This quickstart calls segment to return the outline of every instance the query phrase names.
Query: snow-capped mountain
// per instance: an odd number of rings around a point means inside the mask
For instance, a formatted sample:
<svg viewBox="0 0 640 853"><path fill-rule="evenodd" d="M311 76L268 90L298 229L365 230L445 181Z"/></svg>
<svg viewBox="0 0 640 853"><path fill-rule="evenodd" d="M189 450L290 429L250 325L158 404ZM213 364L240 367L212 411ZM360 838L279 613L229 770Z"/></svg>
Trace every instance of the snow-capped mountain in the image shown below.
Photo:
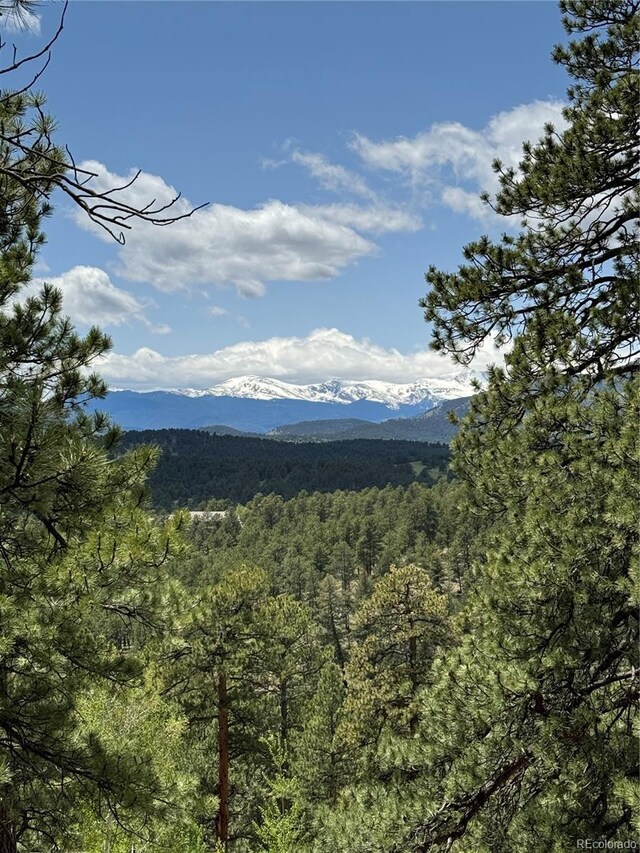
<svg viewBox="0 0 640 853"><path fill-rule="evenodd" d="M441 377L402 384L377 380L355 381L333 379L323 383L300 385L260 376L244 376L228 380L205 390L186 389L170 391L162 390L141 392L111 389L106 400L89 402L88 408L106 410L123 429L203 428L213 424L253 433L264 433L283 425L318 419L361 419L376 424L389 418L412 417L431 409L440 402L466 397L473 393L471 382L473 374L468 370Z"/></svg>
<svg viewBox="0 0 640 853"><path fill-rule="evenodd" d="M471 371L465 370L450 375L403 384L375 380L357 381L333 379L323 383L300 385L262 376L246 376L230 379L205 390L181 389L173 393L191 397L225 397L258 400L296 400L309 402L350 404L359 401L379 403L393 409L407 405L432 404L439 401L468 396L473 393L471 383L473 376Z"/></svg>

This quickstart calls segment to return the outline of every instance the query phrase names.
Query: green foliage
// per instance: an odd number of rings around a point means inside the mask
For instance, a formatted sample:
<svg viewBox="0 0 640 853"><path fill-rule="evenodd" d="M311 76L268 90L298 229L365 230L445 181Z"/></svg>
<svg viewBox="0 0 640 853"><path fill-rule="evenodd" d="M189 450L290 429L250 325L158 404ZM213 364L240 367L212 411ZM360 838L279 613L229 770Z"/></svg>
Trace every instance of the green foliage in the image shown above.
<svg viewBox="0 0 640 853"><path fill-rule="evenodd" d="M302 729L306 707L327 657L320 641L320 632L306 606L289 596L269 597L264 572L243 568L227 572L219 583L204 591L185 628L183 649L179 653L172 676L172 693L179 700L189 724L193 770L200 774L199 788L202 799L200 819L210 837L216 823L215 815L207 812L207 799L220 794L221 766L216 757L220 750L220 738L228 736L221 730L220 711L223 706L228 716L229 777L233 786L230 801L230 833L246 835L246 827L252 824L270 826L273 816L268 806L269 796L266 784L256 784L256 778L270 778L275 771L273 750L265 749L266 741L277 740L280 752L286 755L292 734ZM220 692L220 677L224 675L224 697ZM261 809L264 820L257 819Z"/></svg>
<svg viewBox="0 0 640 853"><path fill-rule="evenodd" d="M627 841L632 831L632 781L637 775L637 752L631 725L637 690L638 627L634 588L637 554L638 387L637 382L637 149L638 131L636 3L563 2L567 30L584 36L554 54L576 79L566 113L570 128L558 135L551 127L537 146L526 145L519 172L498 168L502 187L494 207L500 214L520 214L528 219L518 237L504 236L499 246L484 238L464 249L468 264L452 275L431 269L427 277L433 289L425 301L428 319L435 321L435 346L468 358L491 331L514 342L504 370L491 371L487 389L476 396L455 445L454 467L468 485L469 502L486 526L487 559L480 565L461 620L463 643L436 663L433 687L425 695L426 713L439 736L429 742L427 765L442 771L417 783L427 807L407 835L402 850L567 850L581 837Z"/></svg>
<svg viewBox="0 0 640 853"><path fill-rule="evenodd" d="M175 569L200 602L186 619L184 647L176 663L175 690L191 723L189 738L194 770L199 767L201 795L215 796L217 788L217 678L223 653L228 694L231 790L229 850L242 851L287 839L292 826L300 836L294 849L307 849L324 830L329 811L340 803L346 786L372 770L386 775L405 747L393 739L411 742L411 729L419 718L418 695L426 681L435 649L454 635L448 627L449 609L464 597L447 600L431 579L435 569L443 577L444 553L466 526L456 500L446 493L455 487L442 485L436 495L416 483L408 488L370 489L360 493L302 494L287 502L276 496L260 496L222 521L197 522L190 533L199 550L181 556ZM429 567L407 565L387 570L385 554L430 553ZM379 556L373 564L358 555L358 543L368 533L378 541ZM278 779L297 793L275 803L271 783ZM368 742L374 727L380 730L367 762L360 743L364 731ZM286 763L279 763L265 741L286 750ZM225 522L236 515L242 523L230 539ZM202 812L203 827L213 828L216 806L213 802L208 820ZM266 835L246 839L246 827L252 824ZM258 560L264 568L260 571L245 568Z"/></svg>
<svg viewBox="0 0 640 853"><path fill-rule="evenodd" d="M303 492L287 502L277 495L258 495L243 508L239 508L221 523L196 522L193 527L199 549L184 564L184 571L201 578L208 571L208 579L216 579L227 569L244 563L261 566L268 575L271 590L276 593L288 593L320 610L322 624L331 632L329 590L322 580L330 575L339 585L332 595L336 610L334 621L342 640L346 629L345 608L351 609L353 597L366 590L368 583L367 574L380 575L393 563L415 562L433 566L440 574L442 584L451 584L450 573L465 571L464 561L456 557L461 546L472 552L468 543L460 541L466 528L460 521L461 508L445 489L431 490L417 483L405 488L395 487L329 494ZM437 529L439 554L437 566L433 546Z"/></svg>
<svg viewBox="0 0 640 853"><path fill-rule="evenodd" d="M113 817L120 811L123 821L142 812L151 819L168 787L153 762L139 760L122 741L110 739L97 719L88 726L78 711L89 695L118 700L126 686L140 684L147 658L143 646L167 628L164 567L169 555L179 553L179 517L157 525L144 507L145 479L157 456L146 447L111 461L107 452L119 434L101 415L86 416L82 403L105 395L105 385L89 368L109 349L110 341L95 328L80 337L61 311L61 293L46 285L34 296L23 293L44 237L40 225L50 211L49 196L65 172L63 152L50 141L55 122L44 113L41 94L5 91L0 103L0 617L3 629L0 647L0 846L4 850L73 841L75 821L98 806Z"/></svg>
<svg viewBox="0 0 640 853"><path fill-rule="evenodd" d="M507 363L516 399L526 387L530 395L559 372L592 384L611 374L625 374L629 357L637 353L638 328L637 239L638 200L637 169L639 129L637 87L639 20L637 2L569 0L561 3L566 30L583 37L555 50L554 59L565 66L576 82L568 90L570 102L564 113L570 127L560 134L550 125L537 145L526 144L518 171L495 164L502 186L494 206L498 214L524 217L524 229L516 236L504 235L499 245L484 237L464 248L466 264L453 274L430 268L426 278L432 289L424 301L426 319L434 323L434 348L451 351L466 361L491 333L500 341L513 340L513 352Z"/></svg>
<svg viewBox="0 0 640 853"><path fill-rule="evenodd" d="M120 762L127 760L138 766L146 766L161 783L166 804L154 822L150 822L150 809L132 816L123 827L123 807L120 808L117 821L109 814L107 802L98 802L97 812L88 812L80 822L77 832L80 846L89 853L100 853L107 838L112 853L130 853L133 834L138 838L137 847L141 853L162 847L170 853L184 851L185 837L192 836L190 853L197 853L196 829L190 817L194 783L190 767L185 759L184 742L187 722L159 693L150 668L143 685L116 692L98 684L79 701L78 710L85 730L98 733L104 750L110 754L118 754Z"/></svg>
<svg viewBox="0 0 640 853"><path fill-rule="evenodd" d="M417 441L364 440L300 443L223 435L212 435L200 430L166 429L129 432L123 437L122 448L130 449L142 443L158 445L164 452L149 481L155 506L165 509L186 506L197 507L202 501L214 498L246 503L257 494L274 492L288 499L304 490L330 492L338 489L361 490L372 486L407 485L415 480L428 485L434 480L429 471L434 471L436 479L446 474L450 453L448 446ZM410 464L417 461L424 465L417 475Z"/></svg>
<svg viewBox="0 0 640 853"><path fill-rule="evenodd" d="M319 676L315 693L306 706L303 729L293 736L293 774L305 801L313 806L319 802L335 802L339 791L346 784L353 769L353 750L348 748L339 733L344 715L343 710L345 690L343 673L335 663L326 663Z"/></svg>
<svg viewBox="0 0 640 853"><path fill-rule="evenodd" d="M0 713L0 849L10 851L78 846L90 853L204 852L495 853L565 853L581 837L624 843L638 828L637 739L639 566L637 517L640 386L637 377L637 3L562 0L566 29L581 36L554 54L574 78L563 134L548 128L538 145L526 144L518 171L501 168L497 213L525 217L521 232L494 242L484 237L464 249L466 262L455 274L429 269L425 310L435 329L435 347L466 361L491 334L513 342L504 369L492 369L454 443L457 482L433 481L449 461L447 448L365 441L307 447L175 431L154 434L168 459L157 470L158 506L205 499L227 513L222 520L194 522L184 551L182 514L158 521L145 504L145 481L158 455L129 436L130 453L113 454L117 433L101 415L87 416L82 403L104 395L104 384L87 369L110 345L97 329L79 337L61 314L61 295L46 285L38 295L22 298L42 235L58 149L31 146L22 160L7 139L31 133L48 145L53 127L38 95L11 92L0 104Z"/></svg>
<svg viewBox="0 0 640 853"><path fill-rule="evenodd" d="M637 56L638 4L565 0L566 28L583 37L554 53L576 79L565 114L570 126L562 135L549 128L538 146L526 145L519 171L499 170L502 188L493 207L501 214L528 217L520 234L495 243L485 237L465 248L466 265L453 274L430 268L427 278L432 288L423 305L435 329L435 347L467 360L491 333L513 344L504 369L491 370L486 389L476 395L454 446L454 468L463 481L462 494L448 488L443 500L462 501L473 518L461 537L448 531L460 558L471 537L472 545L462 585L461 607L454 617L458 642L439 650L418 695L421 714L415 738L381 737L377 762L341 791L334 808L318 812L325 831L315 835L313 850L493 853L497 851L567 851L582 837L624 844L637 828L637 732L633 725L638 699L638 383L637 378L638 298L637 181L638 139ZM449 560L441 548L436 556L441 566ZM348 666L363 671L354 653Z"/></svg>
<svg viewBox="0 0 640 853"><path fill-rule="evenodd" d="M302 817L303 809L300 799L297 783L288 776L288 759L286 750L280 743L276 746L270 744L270 753L277 772L275 776L267 781L268 793L266 801L260 810L260 820L253 825L260 845L258 849L270 853L297 853L300 849L300 843L303 831Z"/></svg>
<svg viewBox="0 0 640 853"><path fill-rule="evenodd" d="M618 793L636 776L637 752L630 726L636 689L633 674L638 665L636 611L629 597L627 570L637 534L630 502L620 501L628 485L630 454L636 452L629 428L638 418L637 401L628 401L619 417L615 394L604 394L589 407L577 406L563 436L554 436L554 447L540 454L540 429L548 430L549 421L540 416L527 420L523 430L512 435L523 475L518 502L511 503L510 517L494 532L494 544L474 595L464 613L466 632L462 645L440 659L434 673L435 684L425 697L425 714L439 738L430 742L429 766L449 768L439 785L431 779L423 796L432 798L433 816L421 823L408 849L444 849L448 838L460 838L464 849L506 850L526 846L534 850L565 850L579 837L629 838L631 813ZM536 456L528 464L526 452Z"/></svg>
<svg viewBox="0 0 640 853"><path fill-rule="evenodd" d="M434 591L429 570L410 563L401 567L392 566L387 574L378 580L370 596L363 601L353 620L356 642L346 669L346 676L349 689L344 711L349 721L347 738L361 746L359 760L365 759L367 743L376 745L385 727L389 726L396 734L415 734L421 717L419 691L426 682L435 652L451 638L447 598Z"/></svg>
<svg viewBox="0 0 640 853"><path fill-rule="evenodd" d="M262 810L261 815L262 824L256 826L256 833L262 846L258 849L271 853L296 853L300 850L299 841L301 832L300 825L300 808L296 803L282 813L276 801L286 795L286 789L282 790L275 789L274 794L275 800Z"/></svg>

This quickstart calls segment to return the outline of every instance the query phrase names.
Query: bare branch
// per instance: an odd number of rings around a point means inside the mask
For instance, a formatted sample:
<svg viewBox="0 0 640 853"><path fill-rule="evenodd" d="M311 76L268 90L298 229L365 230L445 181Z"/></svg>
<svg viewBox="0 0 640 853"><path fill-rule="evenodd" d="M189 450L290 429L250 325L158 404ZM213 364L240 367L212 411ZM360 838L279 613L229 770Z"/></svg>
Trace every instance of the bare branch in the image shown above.
<svg viewBox="0 0 640 853"><path fill-rule="evenodd" d="M142 174L140 170L122 185L103 190L92 188L91 181L99 177L96 173L80 168L68 147L57 148L51 136L52 126L37 100L32 103L20 100L29 94L46 69L51 58L51 48L63 32L68 0L64 6L55 34L38 50L20 59L14 44L12 61L0 69L0 74L10 74L39 60L45 60L28 82L13 90L9 89L0 94L0 104L19 103L21 110L32 109L32 122L18 123L0 127L0 143L5 143L11 155L0 163L0 178L23 191L13 202L18 206L31 200L46 203L56 189L61 191L95 223L119 243L125 244L125 232L131 229L136 221L163 227L190 217L207 204L203 204L184 212L177 213L176 206L182 195L178 193L166 203L158 203L155 198L141 206L125 201L121 194L132 187ZM0 41L0 49L7 44Z"/></svg>
<svg viewBox="0 0 640 853"><path fill-rule="evenodd" d="M17 59L17 48L13 45L13 60L9 65L0 68L0 75L10 73L41 58L46 55L48 63L50 56L50 50L61 34L64 28L65 17L68 5L68 0L65 0L58 27L54 34L44 46L39 50L20 59ZM4 47L4 42L0 47Z"/></svg>

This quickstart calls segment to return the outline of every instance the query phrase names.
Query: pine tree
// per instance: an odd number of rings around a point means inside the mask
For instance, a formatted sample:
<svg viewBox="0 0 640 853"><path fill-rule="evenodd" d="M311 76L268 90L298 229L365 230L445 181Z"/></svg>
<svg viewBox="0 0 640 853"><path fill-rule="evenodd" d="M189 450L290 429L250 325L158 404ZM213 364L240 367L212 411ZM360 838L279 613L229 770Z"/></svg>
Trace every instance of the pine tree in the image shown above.
<svg viewBox="0 0 640 853"><path fill-rule="evenodd" d="M502 187L494 206L498 214L524 218L523 229L517 236L505 234L497 244L484 237L464 248L466 264L453 274L430 268L426 278L432 289L423 302L426 319L434 324L434 347L468 361L490 333L513 342L513 352L507 358L511 397L504 396L512 418L522 416L523 395L543 392L559 375L581 380L588 388L610 376L628 376L638 352L638 152L638 4L633 0L561 0L566 30L583 36L555 49L554 57L574 79L565 116L570 126L560 134L550 125L537 146L527 142L518 171L495 163Z"/></svg>
<svg viewBox="0 0 640 853"><path fill-rule="evenodd" d="M289 775L287 754L279 743L271 750L273 762L278 771L277 775L267 781L268 793L265 803L260 807L260 820L254 823L254 829L260 846L258 849L267 853L298 853L303 830L302 817L302 807L296 782Z"/></svg>
<svg viewBox="0 0 640 853"><path fill-rule="evenodd" d="M256 843L256 835L248 836L248 828L265 824L265 834L278 827L284 832L287 821L274 821L272 805L274 779L282 787L291 777L289 765L290 741L303 727L306 707L328 655L320 644L319 631L307 607L287 595L270 596L264 571L245 568L228 571L218 582L200 591L200 600L187 618L181 645L175 652L176 662L168 691L177 697L189 722L192 761L200 780L199 802L200 820L210 843L218 842L223 849L246 850ZM281 804L283 818L291 804Z"/></svg>
<svg viewBox="0 0 640 853"><path fill-rule="evenodd" d="M430 767L447 769L417 783L430 811L393 850L566 850L581 836L622 843L630 837L633 780L637 777L637 752L632 733L632 711L638 695L637 543L638 301L638 3L565 1L560 4L568 32L582 36L553 53L574 78L565 115L570 126L562 134L549 127L538 145L526 144L519 170L505 170L497 163L502 186L494 206L499 214L526 217L519 236L504 235L498 245L485 237L465 248L466 265L453 274L430 268L427 278L433 288L424 301L427 318L435 323L435 346L468 360L490 333L513 343L504 368L491 370L487 388L474 398L471 414L455 443L454 467L467 484L472 507L488 527L486 560L476 566L476 581L462 616L467 633L461 647L439 660L425 708L440 741L428 741Z"/></svg>
<svg viewBox="0 0 640 853"><path fill-rule="evenodd" d="M256 636L258 640L252 659L248 663L247 674L253 681L258 690L272 708L271 714L265 713L265 717L276 720L280 749L286 753L292 731L301 729L304 708L311 697L320 672L325 664L327 656L320 642L320 633L308 607L298 602L290 596L282 595L268 598L260 605L255 617Z"/></svg>
<svg viewBox="0 0 640 853"><path fill-rule="evenodd" d="M307 803L313 804L324 801L330 803L335 802L339 791L346 784L353 766L350 751L341 740L338 733L342 722L345 690L343 674L338 665L332 662L325 664L318 679L316 692L307 704L305 711L306 718L302 729L294 738L293 774Z"/></svg>
<svg viewBox="0 0 640 853"><path fill-rule="evenodd" d="M620 847L633 838L638 797L638 756L633 724L638 701L638 421L638 138L638 3L633 0L561 0L565 26L576 38L553 53L573 77L564 133L548 127L538 145L526 144L519 170L505 170L497 163L502 188L492 205L499 214L524 218L521 232L494 242L486 236L464 248L465 262L455 274L430 268L426 315L435 327L435 347L467 362L491 334L512 345L503 369L490 370L486 388L477 394L454 447L454 466L466 490L465 503L481 528L482 555L474 542L464 580L464 604L455 618L460 640L437 656L417 699L422 712L414 738L397 749L392 770L379 784L371 779L345 789L313 850L383 851L387 853L510 853L517 850L563 853L583 837Z"/></svg>
<svg viewBox="0 0 640 853"><path fill-rule="evenodd" d="M392 566L388 573L378 580L370 597L364 601L354 616L354 635L358 638L346 669L348 692L345 704L345 735L350 742L376 747L385 729L396 734L414 735L420 719L419 694L427 680L431 664L437 651L449 638L448 601L434 590L429 571L423 567L411 564L403 567Z"/></svg>
<svg viewBox="0 0 640 853"><path fill-rule="evenodd" d="M2 747L9 776L0 789L0 850L12 852L18 837L39 832L52 839L60 838L69 822L69 811L99 790L114 806L124 797L131 807L152 808L154 797L154 774L105 750L95 732L83 731L74 705L93 682L136 683L144 666L137 649L123 649L119 639L137 624L147 636L162 628L163 566L174 547L177 519L157 526L144 507L144 479L155 455L145 448L114 461L106 452L115 435L101 416L88 417L77 408L81 400L104 393L99 378L84 373L84 367L105 350L107 342L95 329L84 339L77 336L60 313L60 295L49 288L22 303L14 304L16 271L12 280L5 264L0 281L4 289L0 320L0 409L2 413L0 432L0 607L4 631L0 651L0 721ZM23 275L28 271L30 251L25 242L2 253L2 261L24 250Z"/></svg>
<svg viewBox="0 0 640 853"><path fill-rule="evenodd" d="M432 816L421 822L405 849L445 850L449 839L460 839L459 850L563 850L573 846L576 838L601 838L620 843L631 838L633 786L637 781L637 745L631 729L638 692L638 576L630 570L637 545L637 424L640 413L637 387L621 399L617 392L600 392L588 407L559 400L554 414L562 416L562 429L556 424L552 443L548 439L550 403L543 417L530 416L510 440L508 458L518 460L505 502L513 501L510 514L493 532L491 548L463 616L467 632L461 645L439 661L433 676L435 685L424 698L425 714L438 738L429 741L428 767L447 767L441 785L425 779L422 797L432 803ZM506 479L494 478L494 489L506 484Z"/></svg>
<svg viewBox="0 0 640 853"><path fill-rule="evenodd" d="M185 616L186 622L180 644L174 652L175 666L165 674L170 682L165 691L179 701L190 728L190 742L193 771L199 778L199 799L195 806L207 840L226 849L234 831L234 822L241 816L240 824L250 825L251 821L245 813L247 795L239 781L243 776L237 762L248 753L257 759L254 771L261 765L258 720L262 721L261 708L254 700L253 684L247 674L258 644L258 632L255 626L256 613L266 595L266 577L263 571L244 567L228 573L219 583L201 589L200 598Z"/></svg>
<svg viewBox="0 0 640 853"><path fill-rule="evenodd" d="M325 642L331 645L335 660L342 669L345 665L350 645L350 625L351 597L348 590L344 589L341 583L331 574L326 574L319 585L316 606L317 618L324 631Z"/></svg>
<svg viewBox="0 0 640 853"><path fill-rule="evenodd" d="M52 140L55 122L44 112L44 97L27 89L4 90L0 99L0 617L2 629L0 653L0 851L12 853L21 845L57 844L70 835L76 816L99 800L124 821L129 813L151 812L159 806L162 783L152 766L123 750L107 748L98 731L84 727L75 706L91 687L113 685L113 689L140 682L144 666L142 643L124 647L121 640L136 632L144 639L162 631L163 568L170 553L177 549L178 518L164 526L154 523L144 505L146 474L154 464L155 454L144 448L114 460L109 454L118 435L102 415L86 416L82 403L105 395L106 386L90 367L111 346L108 338L95 328L80 337L62 312L60 292L48 286L26 299L23 291L43 241L42 222L51 211L50 196L60 186L95 219L101 215L90 207L104 197L80 186L65 151ZM9 74L29 61L15 58L0 73ZM107 216L129 215L116 201ZM47 55L51 42L31 59Z"/></svg>

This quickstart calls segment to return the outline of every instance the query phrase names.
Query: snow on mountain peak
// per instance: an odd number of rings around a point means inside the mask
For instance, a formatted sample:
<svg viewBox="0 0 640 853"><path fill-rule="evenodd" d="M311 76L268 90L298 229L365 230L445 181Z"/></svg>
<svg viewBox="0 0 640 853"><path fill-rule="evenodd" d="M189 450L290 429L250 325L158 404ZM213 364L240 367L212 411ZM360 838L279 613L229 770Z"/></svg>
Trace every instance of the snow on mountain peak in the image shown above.
<svg viewBox="0 0 640 853"><path fill-rule="evenodd" d="M272 378L250 375L229 379L206 390L182 389L175 393L193 397L211 396L245 398L259 400L287 399L314 402L330 402L348 404L360 400L382 403L391 408L397 408L402 405L416 405L423 402L434 404L439 401L468 396L474 392L471 383L473 375L468 369L453 374L407 383L393 383L380 380L349 380L331 379L326 382L304 385L295 384Z"/></svg>

